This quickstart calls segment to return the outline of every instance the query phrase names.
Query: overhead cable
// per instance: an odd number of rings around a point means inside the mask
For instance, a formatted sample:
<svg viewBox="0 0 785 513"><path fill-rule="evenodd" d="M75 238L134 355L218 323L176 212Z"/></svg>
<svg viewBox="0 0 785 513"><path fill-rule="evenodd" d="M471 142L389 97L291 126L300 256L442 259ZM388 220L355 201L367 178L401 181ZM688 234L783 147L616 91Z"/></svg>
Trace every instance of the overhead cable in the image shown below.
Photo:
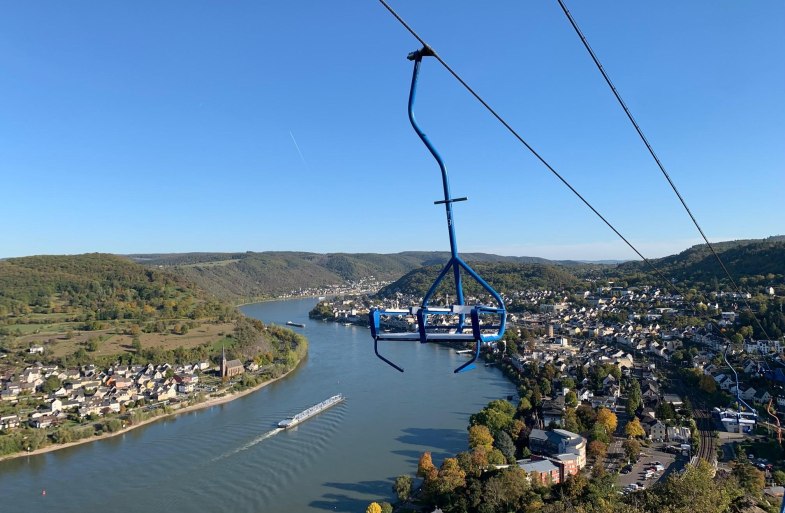
<svg viewBox="0 0 785 513"><path fill-rule="evenodd" d="M745 304L763 334L770 339L768 334L760 322L746 299L717 252L708 239L693 213L689 208L685 200L668 173L624 101L581 30L562 0L556 0L577 34L623 110L665 178L676 195L695 226L732 285L735 291Z"/></svg>
<svg viewBox="0 0 785 513"><path fill-rule="evenodd" d="M448 65L431 46L410 27L392 8L385 0L379 0L382 5L393 15L414 38L418 40L443 67L478 101L521 143L555 176L597 216L607 226L655 272L663 281L678 291L673 285L648 258L647 258L585 198L530 145L526 142L518 132L503 118Z"/></svg>

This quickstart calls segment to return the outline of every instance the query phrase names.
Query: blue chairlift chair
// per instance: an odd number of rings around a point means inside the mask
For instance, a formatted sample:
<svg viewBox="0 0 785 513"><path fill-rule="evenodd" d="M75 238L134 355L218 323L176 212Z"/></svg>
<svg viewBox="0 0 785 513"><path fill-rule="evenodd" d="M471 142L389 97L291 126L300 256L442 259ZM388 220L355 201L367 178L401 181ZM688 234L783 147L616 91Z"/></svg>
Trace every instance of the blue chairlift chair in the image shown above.
<svg viewBox="0 0 785 513"><path fill-rule="evenodd" d="M430 48L425 47L408 55L408 59L415 62L408 103L408 115L413 128L438 163L441 173L444 195L444 199L433 203L444 204L450 244L451 256L424 297L420 305L401 309L371 309L369 316L371 334L374 340L374 351L379 358L402 373L402 368L380 354L378 346L379 341L410 341L473 344L472 358L453 371L459 373L474 368L474 363L479 356L481 345L501 340L504 334L506 321L506 309L501 296L470 267L458 254L452 206L454 202L465 201L466 197L455 198L451 196L446 168L439 154L416 122L413 110L420 64L424 56L434 56ZM466 305L462 272L477 281L493 300L494 306L480 304ZM456 304L444 307L432 305L432 300L438 287L451 270L454 280ZM390 332L381 328L384 317L399 317L412 316L416 318L417 332ZM490 323L483 324L490 317Z"/></svg>

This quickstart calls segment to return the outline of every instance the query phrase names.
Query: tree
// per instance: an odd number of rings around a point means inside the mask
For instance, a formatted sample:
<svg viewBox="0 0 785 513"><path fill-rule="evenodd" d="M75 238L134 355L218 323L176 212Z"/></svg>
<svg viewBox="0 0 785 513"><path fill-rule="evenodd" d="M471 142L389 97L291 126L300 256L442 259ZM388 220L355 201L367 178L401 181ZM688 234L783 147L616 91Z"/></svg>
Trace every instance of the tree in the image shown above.
<svg viewBox="0 0 785 513"><path fill-rule="evenodd" d="M773 472L772 477L774 481L777 485L781 486L785 485L785 472L781 470L777 470Z"/></svg>
<svg viewBox="0 0 785 513"><path fill-rule="evenodd" d="M562 484L562 490L567 498L573 500L577 499L583 494L589 483L587 478L583 473L579 473L567 477L566 481Z"/></svg>
<svg viewBox="0 0 785 513"><path fill-rule="evenodd" d="M572 408L567 407L565 411L564 420L564 429L575 433L579 433L585 430L578 419L576 411Z"/></svg>
<svg viewBox="0 0 785 513"><path fill-rule="evenodd" d="M526 430L526 423L519 419L515 419L509 431L511 438L515 441L519 440Z"/></svg>
<svg viewBox="0 0 785 513"><path fill-rule="evenodd" d="M413 481L411 477L407 475L401 475L396 478L393 486L393 490L396 495L401 502L406 502L411 495L413 483Z"/></svg>
<svg viewBox="0 0 785 513"><path fill-rule="evenodd" d="M460 467L456 458L446 458L438 472L434 485L435 491L441 496L453 493L459 488L466 486L466 473Z"/></svg>
<svg viewBox="0 0 785 513"><path fill-rule="evenodd" d="M532 409L532 407L531 403L526 397L522 397L519 402L518 409L517 407L519 414L524 414Z"/></svg>
<svg viewBox="0 0 785 513"><path fill-rule="evenodd" d="M640 385L637 379L632 378L631 386L628 392L628 397L626 405L626 411L628 415L632 416L642 404L642 396L641 392Z"/></svg>
<svg viewBox="0 0 785 513"><path fill-rule="evenodd" d="M505 456L507 463L511 464L515 463L515 444L509 435L504 431L499 431L496 436L493 445Z"/></svg>
<svg viewBox="0 0 785 513"><path fill-rule="evenodd" d="M139 336L135 335L132 340L132 347L137 354L141 352L142 348L141 340L140 340Z"/></svg>
<svg viewBox="0 0 785 513"><path fill-rule="evenodd" d="M611 443L611 438L603 426L599 423L595 423L590 432L589 437L591 441L597 440L607 444Z"/></svg>
<svg viewBox="0 0 785 513"><path fill-rule="evenodd" d="M469 428L469 447L473 449L478 447L482 447L489 449L493 446L494 438L487 426L478 424L479 425L474 425Z"/></svg>
<svg viewBox="0 0 785 513"><path fill-rule="evenodd" d="M645 436L645 432L640 422L637 417L633 417L627 424L625 427L625 433L628 437L633 438L641 438Z"/></svg>
<svg viewBox="0 0 785 513"><path fill-rule="evenodd" d="M483 447L479 447L469 453L462 453L458 455L459 459L459 463L463 462L462 467L467 473L467 475L471 475L475 477L481 476L483 470L487 468L489 464L488 457L488 451Z"/></svg>
<svg viewBox="0 0 785 513"><path fill-rule="evenodd" d="M381 513L393 513L393 508L391 504L387 502L382 502L381 505Z"/></svg>
<svg viewBox="0 0 785 513"><path fill-rule="evenodd" d="M661 401L656 410L656 415L658 419L667 420L676 418L676 413L672 403Z"/></svg>
<svg viewBox="0 0 785 513"><path fill-rule="evenodd" d="M371 503L370 503L366 510L366 513L381 513L382 511L381 507L378 503L374 502L373 502Z"/></svg>
<svg viewBox="0 0 785 513"><path fill-rule="evenodd" d="M608 445L598 440L590 441L587 447L587 454L592 457L599 460L604 460L607 454Z"/></svg>
<svg viewBox="0 0 785 513"><path fill-rule="evenodd" d="M578 404L578 400L577 395L574 391L570 390L566 395L565 398L565 405L569 407L576 407Z"/></svg>
<svg viewBox="0 0 785 513"><path fill-rule="evenodd" d="M550 380L543 378L540 382L540 389L543 395L548 396L551 394L552 390L552 386Z"/></svg>
<svg viewBox="0 0 785 513"><path fill-rule="evenodd" d="M521 511L524 505L522 502L530 488L526 472L516 466L511 466L488 479L483 487L482 500L492 507L491 511Z"/></svg>
<svg viewBox="0 0 785 513"><path fill-rule="evenodd" d="M641 446L640 442L634 439L628 439L623 442L622 447L628 460L632 462L636 462L640 456Z"/></svg>
<svg viewBox="0 0 785 513"><path fill-rule="evenodd" d="M641 506L640 511L663 511L663 505L667 505L667 512L712 513L728 511L732 501L739 495L738 490L734 489L734 483L726 481L717 481L712 478L714 470L711 465L701 459L697 465L688 465L681 476L670 475L660 487L653 487L651 495L647 493L641 498L647 502Z"/></svg>
<svg viewBox="0 0 785 513"><path fill-rule="evenodd" d="M598 410L597 415L596 423L603 427L605 431L609 436L613 434L618 424L617 416L613 412L606 408L603 407Z"/></svg>
<svg viewBox="0 0 785 513"><path fill-rule="evenodd" d="M52 393L61 388L62 384L60 379L57 376L53 375L48 377L41 386L42 391L47 394Z"/></svg>
<svg viewBox="0 0 785 513"><path fill-rule="evenodd" d="M499 465L503 465L507 463L505 456L498 449L494 448L487 453L488 464Z"/></svg>
<svg viewBox="0 0 785 513"><path fill-rule="evenodd" d="M698 385L700 389L707 393L712 394L716 392L717 388L715 380L709 375L701 375L698 381Z"/></svg>
<svg viewBox="0 0 785 513"><path fill-rule="evenodd" d="M765 477L764 473L757 469L747 462L739 462L733 467L732 474L736 479L741 487L754 495L760 495L765 487Z"/></svg>
<svg viewBox="0 0 785 513"><path fill-rule="evenodd" d="M432 459L430 452L424 452L421 456L418 463L417 476L423 478L426 482L435 478L437 474L437 470L434 465Z"/></svg>
<svg viewBox="0 0 785 513"><path fill-rule="evenodd" d="M488 427L491 432L495 432L506 429L512 424L515 411L514 405L505 400L493 400L484 408L479 412L470 416L470 424L475 425L480 424Z"/></svg>

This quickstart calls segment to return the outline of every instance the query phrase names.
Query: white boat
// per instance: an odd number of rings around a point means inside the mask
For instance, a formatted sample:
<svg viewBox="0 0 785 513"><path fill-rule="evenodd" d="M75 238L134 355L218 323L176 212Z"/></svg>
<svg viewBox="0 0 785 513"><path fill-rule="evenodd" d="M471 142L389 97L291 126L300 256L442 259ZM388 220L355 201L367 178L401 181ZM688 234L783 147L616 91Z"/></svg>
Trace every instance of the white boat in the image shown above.
<svg viewBox="0 0 785 513"><path fill-rule="evenodd" d="M341 402L346 398L341 394L337 394L305 410L290 418L284 419L278 423L278 427L286 429L294 427L300 423L337 404Z"/></svg>

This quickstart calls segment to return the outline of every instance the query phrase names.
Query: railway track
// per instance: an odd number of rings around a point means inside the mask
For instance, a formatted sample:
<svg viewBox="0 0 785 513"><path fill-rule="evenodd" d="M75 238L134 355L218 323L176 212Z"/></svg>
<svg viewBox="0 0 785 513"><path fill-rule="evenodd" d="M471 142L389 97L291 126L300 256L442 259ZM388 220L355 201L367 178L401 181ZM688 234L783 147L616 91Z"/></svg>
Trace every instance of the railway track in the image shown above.
<svg viewBox="0 0 785 513"><path fill-rule="evenodd" d="M709 411L702 409L695 409L694 415L700 436L700 446L696 455L699 459L703 459L713 465L716 461L715 438L715 434L713 422Z"/></svg>

